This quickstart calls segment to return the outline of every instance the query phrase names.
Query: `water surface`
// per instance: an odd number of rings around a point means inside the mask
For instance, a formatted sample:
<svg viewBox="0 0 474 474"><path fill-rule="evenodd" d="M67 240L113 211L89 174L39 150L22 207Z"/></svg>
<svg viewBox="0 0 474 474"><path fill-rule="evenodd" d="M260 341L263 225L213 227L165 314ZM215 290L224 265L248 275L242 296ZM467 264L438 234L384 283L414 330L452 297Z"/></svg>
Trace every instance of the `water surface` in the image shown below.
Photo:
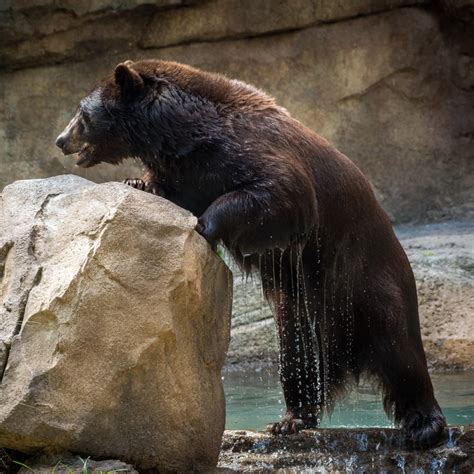
<svg viewBox="0 0 474 474"><path fill-rule="evenodd" d="M261 370L261 372L233 372L224 374L223 379L226 396L226 429L252 429L263 430L269 422L276 421L284 414L284 400L278 377L274 372ZM393 425L383 412L381 398L370 386L362 384L358 387L336 407L330 419L323 419L321 427L368 427L375 426L388 427ZM449 424L468 424L474 422L474 372L464 372L452 374L433 374L432 378L438 402L441 406Z"/></svg>

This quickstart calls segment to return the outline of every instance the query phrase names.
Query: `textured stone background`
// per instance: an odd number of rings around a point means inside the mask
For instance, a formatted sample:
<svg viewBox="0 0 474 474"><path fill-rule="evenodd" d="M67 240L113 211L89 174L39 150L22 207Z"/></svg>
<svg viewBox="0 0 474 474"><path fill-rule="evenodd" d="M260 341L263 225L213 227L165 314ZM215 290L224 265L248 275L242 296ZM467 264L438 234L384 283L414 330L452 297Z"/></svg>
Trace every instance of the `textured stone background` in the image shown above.
<svg viewBox="0 0 474 474"><path fill-rule="evenodd" d="M88 171L75 168L73 158L63 158L53 141L71 117L79 100L121 60L153 57L180 61L250 82L274 95L294 116L324 136L355 161L372 182L379 199L395 223L474 218L474 0L151 0L8 0L0 3L0 187L17 179L75 173L96 181L108 181L141 174L132 162L118 168L103 164ZM439 243L435 228L433 245L429 236L409 252L417 273L424 335L432 364L439 367L451 350L455 357L448 366L466 366L465 361L474 360L472 336L458 332L473 318L474 260L470 231L460 237L457 230ZM276 358L274 324L260 295L249 285L236 284L232 343L228 361L234 363ZM451 339L468 342L458 353L450 345ZM409 231L403 243L410 247Z"/></svg>

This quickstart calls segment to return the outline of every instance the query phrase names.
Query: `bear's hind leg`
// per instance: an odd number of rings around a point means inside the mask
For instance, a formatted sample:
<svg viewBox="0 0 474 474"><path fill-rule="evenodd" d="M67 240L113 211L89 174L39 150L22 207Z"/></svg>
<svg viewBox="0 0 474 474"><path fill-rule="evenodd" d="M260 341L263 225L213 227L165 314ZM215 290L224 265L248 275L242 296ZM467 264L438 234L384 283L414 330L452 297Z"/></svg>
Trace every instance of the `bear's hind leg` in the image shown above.
<svg viewBox="0 0 474 474"><path fill-rule="evenodd" d="M366 314L369 318L371 331L374 336L367 345L372 348L371 353L366 362L368 372L375 372L382 382L384 393L384 406L388 415L393 415L395 422L401 425L405 432L408 444L415 448L423 448L435 444L442 436L446 422L441 410L436 400L428 370L420 333L416 297L412 288L401 291L393 291L384 297L373 297L370 309L366 308Z"/></svg>
<svg viewBox="0 0 474 474"><path fill-rule="evenodd" d="M434 396L432 385L424 356L421 359L415 351L406 348L402 353L393 351L388 357L388 359L381 372L383 384L385 388L384 406L387 412L392 411L395 421L403 427L409 446L416 448L424 448L434 445L442 436L446 422L441 410Z"/></svg>

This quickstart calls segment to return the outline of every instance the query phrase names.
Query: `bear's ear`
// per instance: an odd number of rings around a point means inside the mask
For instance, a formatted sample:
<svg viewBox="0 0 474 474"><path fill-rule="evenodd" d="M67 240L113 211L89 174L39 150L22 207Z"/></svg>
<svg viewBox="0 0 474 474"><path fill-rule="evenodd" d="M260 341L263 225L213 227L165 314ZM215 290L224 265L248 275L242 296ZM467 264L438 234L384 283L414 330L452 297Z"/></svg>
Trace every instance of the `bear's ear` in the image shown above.
<svg viewBox="0 0 474 474"><path fill-rule="evenodd" d="M117 65L114 72L115 82L119 87L122 95L127 96L131 95L133 93L140 92L144 87L144 82L141 76L134 70L130 66L130 61L126 61L125 63L121 63Z"/></svg>

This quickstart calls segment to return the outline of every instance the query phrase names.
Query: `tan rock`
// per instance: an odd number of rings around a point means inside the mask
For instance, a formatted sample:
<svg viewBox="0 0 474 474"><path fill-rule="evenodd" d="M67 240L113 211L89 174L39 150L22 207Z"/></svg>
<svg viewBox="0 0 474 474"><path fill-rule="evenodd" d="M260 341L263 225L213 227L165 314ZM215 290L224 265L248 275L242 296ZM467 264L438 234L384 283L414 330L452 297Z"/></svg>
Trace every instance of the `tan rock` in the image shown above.
<svg viewBox="0 0 474 474"><path fill-rule="evenodd" d="M26 66L56 63L63 60L91 58L100 54L130 50L136 46L142 35L143 25L147 23L150 15L163 9L182 5L184 1L188 4L193 0L128 0L118 2L113 0L63 0L59 2L55 0L9 0L0 2L0 67L15 69Z"/></svg>
<svg viewBox="0 0 474 474"><path fill-rule="evenodd" d="M447 223L429 226L407 227L401 231L402 242L412 263L417 282L421 329L425 349L429 363L433 368L446 369L474 369L474 227L468 223L459 223L455 225Z"/></svg>
<svg viewBox="0 0 474 474"><path fill-rule="evenodd" d="M246 278L235 265L231 266L234 277L234 287L231 340L226 360L226 367L231 369L234 365L240 369L248 365L262 366L275 364L278 360L278 343L274 320L269 306L264 298L259 277L255 276Z"/></svg>
<svg viewBox="0 0 474 474"><path fill-rule="evenodd" d="M295 0L289 1L267 0L212 0L214 1L198 2L191 7L157 12L148 26L140 44L145 48L166 46L189 42L211 41L252 36L302 28L320 23L331 22L363 14L374 13L404 6L427 3L422 0L366 0L354 2L327 0Z"/></svg>
<svg viewBox="0 0 474 474"><path fill-rule="evenodd" d="M0 31L3 41L0 45L0 63L14 69L22 65L44 64L72 58L77 60L83 57L93 58L97 52L124 51L137 46L148 47L158 47L195 41L219 40L223 38L244 37L296 29L323 22L330 22L359 15L383 11L403 6L430 3L426 0L364 0L356 2L327 0L294 0L290 1L270 0L208 0L204 1L190 0L128 0L119 2L111 0L92 0L84 1L64 0L59 3L54 0L9 0L0 4Z"/></svg>
<svg viewBox="0 0 474 474"><path fill-rule="evenodd" d="M117 183L93 185L79 177L66 177L18 182L4 189L2 196L1 248L3 252L1 335L10 347L0 389L0 446L31 453L47 447L88 454L92 457L121 459L142 468L156 468L181 470L215 465L224 426L224 400L220 372L228 345L231 285L230 274L221 260L211 252L206 242L194 231L195 217L167 201Z"/></svg>

